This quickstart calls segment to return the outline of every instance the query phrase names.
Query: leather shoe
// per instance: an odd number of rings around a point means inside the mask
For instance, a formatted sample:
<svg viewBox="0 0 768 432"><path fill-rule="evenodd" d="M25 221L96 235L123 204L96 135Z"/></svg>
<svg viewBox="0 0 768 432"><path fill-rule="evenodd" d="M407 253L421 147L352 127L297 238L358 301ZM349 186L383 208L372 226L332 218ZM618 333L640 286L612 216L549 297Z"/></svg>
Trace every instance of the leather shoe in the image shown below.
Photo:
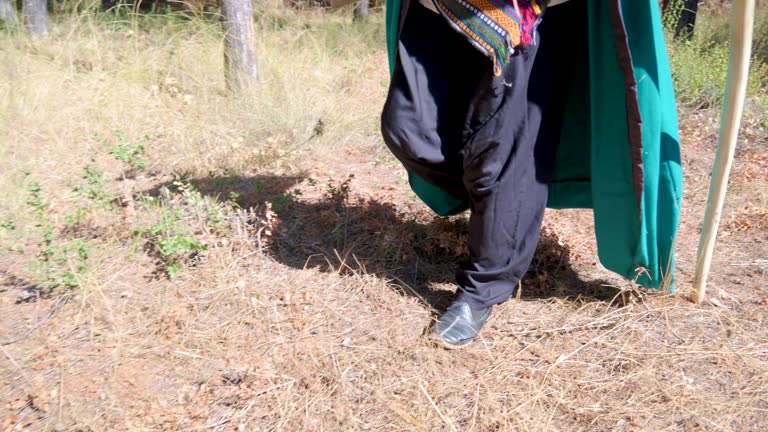
<svg viewBox="0 0 768 432"><path fill-rule="evenodd" d="M457 347L467 344L474 340L490 316L492 308L490 307L478 310L473 310L467 302L455 301L439 319L432 329L432 333L448 348Z"/></svg>

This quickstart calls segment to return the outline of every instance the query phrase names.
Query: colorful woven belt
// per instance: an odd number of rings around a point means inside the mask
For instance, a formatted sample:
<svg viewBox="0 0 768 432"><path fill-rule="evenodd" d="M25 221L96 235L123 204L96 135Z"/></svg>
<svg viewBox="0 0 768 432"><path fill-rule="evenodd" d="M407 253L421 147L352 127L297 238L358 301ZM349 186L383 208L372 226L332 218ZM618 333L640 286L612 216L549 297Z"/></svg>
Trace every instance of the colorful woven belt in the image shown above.
<svg viewBox="0 0 768 432"><path fill-rule="evenodd" d="M534 43L535 31L544 7L545 0L432 0L437 8L453 27L467 36L471 43L492 59L495 73L498 76L518 47Z"/></svg>

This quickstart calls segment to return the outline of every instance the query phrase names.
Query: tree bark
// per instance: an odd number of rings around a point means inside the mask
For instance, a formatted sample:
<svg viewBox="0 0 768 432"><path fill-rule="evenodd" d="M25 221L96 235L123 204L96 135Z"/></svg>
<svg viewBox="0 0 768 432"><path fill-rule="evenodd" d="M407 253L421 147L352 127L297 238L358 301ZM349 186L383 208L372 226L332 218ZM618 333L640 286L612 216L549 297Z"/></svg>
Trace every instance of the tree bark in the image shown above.
<svg viewBox="0 0 768 432"><path fill-rule="evenodd" d="M368 18L369 12L369 0L359 0L355 7L353 11L353 19L356 21L360 20L362 21Z"/></svg>
<svg viewBox="0 0 768 432"><path fill-rule="evenodd" d="M675 38L683 38L689 41L692 37L694 32L697 12L698 10L699 0L663 0L662 7L664 13L673 13L678 14L675 30Z"/></svg>
<svg viewBox="0 0 768 432"><path fill-rule="evenodd" d="M699 0L684 0L683 7L676 29L676 37L682 37L689 40L692 38L694 32Z"/></svg>
<svg viewBox="0 0 768 432"><path fill-rule="evenodd" d="M14 5L11 0L0 0L0 21L8 25L15 25L18 21Z"/></svg>
<svg viewBox="0 0 768 432"><path fill-rule="evenodd" d="M24 25L29 32L34 36L41 36L48 32L47 13L47 4L46 0L23 0L22 5L22 13Z"/></svg>
<svg viewBox="0 0 768 432"><path fill-rule="evenodd" d="M224 45L225 75L227 88L232 92L238 92L255 84L258 80L254 37L253 12L251 0L222 0L223 25L225 33Z"/></svg>
<svg viewBox="0 0 768 432"><path fill-rule="evenodd" d="M101 4L101 8L103 12L113 11L116 5L117 7L118 1L116 0L102 0Z"/></svg>

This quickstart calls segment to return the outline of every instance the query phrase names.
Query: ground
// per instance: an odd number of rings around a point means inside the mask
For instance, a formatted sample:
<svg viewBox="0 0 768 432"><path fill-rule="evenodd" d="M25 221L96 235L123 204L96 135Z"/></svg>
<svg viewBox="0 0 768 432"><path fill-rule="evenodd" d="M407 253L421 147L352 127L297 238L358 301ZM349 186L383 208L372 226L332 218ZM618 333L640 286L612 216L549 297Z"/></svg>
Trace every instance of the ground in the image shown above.
<svg viewBox="0 0 768 432"><path fill-rule="evenodd" d="M206 93L196 65L177 66L182 72L140 75L112 50L98 57L88 50L89 38L74 39L74 46L61 41L62 54L28 56L11 74L18 97L6 87L8 128L3 156L2 252L0 258L0 430L69 431L145 430L284 431L306 430L587 431L762 431L768 429L768 165L764 118L750 114L746 118L714 260L707 300L698 306L690 301L693 270L717 136L717 110L680 110L685 197L677 249L677 290L675 294L643 291L602 268L596 256L592 218L589 210L548 211L537 255L518 297L498 307L477 342L461 350L447 350L431 345L423 333L453 296L453 272L462 256L465 216L437 219L410 193L402 170L377 137L376 111L384 99L387 61L382 51L366 52L364 65L343 59L317 60L332 77L293 91L310 113L293 119L279 113L278 132L261 130L267 111L253 110L234 120L220 114L246 111L217 90ZM350 108L333 100L317 109L314 93L358 101ZM25 71L38 86L20 84ZM187 50L216 49L201 42ZM48 122L34 120L41 108ZM146 55L166 59L159 49ZM129 137L111 134L119 126ZM25 45L5 57L30 49Z"/></svg>

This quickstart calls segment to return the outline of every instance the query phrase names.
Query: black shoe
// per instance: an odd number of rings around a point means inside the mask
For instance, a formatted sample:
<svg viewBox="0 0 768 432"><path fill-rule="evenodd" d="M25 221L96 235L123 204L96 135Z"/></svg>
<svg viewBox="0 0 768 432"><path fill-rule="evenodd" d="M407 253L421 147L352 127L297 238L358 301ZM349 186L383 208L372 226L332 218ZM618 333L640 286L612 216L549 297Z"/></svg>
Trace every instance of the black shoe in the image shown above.
<svg viewBox="0 0 768 432"><path fill-rule="evenodd" d="M439 319L432 329L432 333L445 345L449 348L465 345L471 342L477 336L489 317L491 312L491 307L479 310L474 310L469 307L468 303L455 301Z"/></svg>

